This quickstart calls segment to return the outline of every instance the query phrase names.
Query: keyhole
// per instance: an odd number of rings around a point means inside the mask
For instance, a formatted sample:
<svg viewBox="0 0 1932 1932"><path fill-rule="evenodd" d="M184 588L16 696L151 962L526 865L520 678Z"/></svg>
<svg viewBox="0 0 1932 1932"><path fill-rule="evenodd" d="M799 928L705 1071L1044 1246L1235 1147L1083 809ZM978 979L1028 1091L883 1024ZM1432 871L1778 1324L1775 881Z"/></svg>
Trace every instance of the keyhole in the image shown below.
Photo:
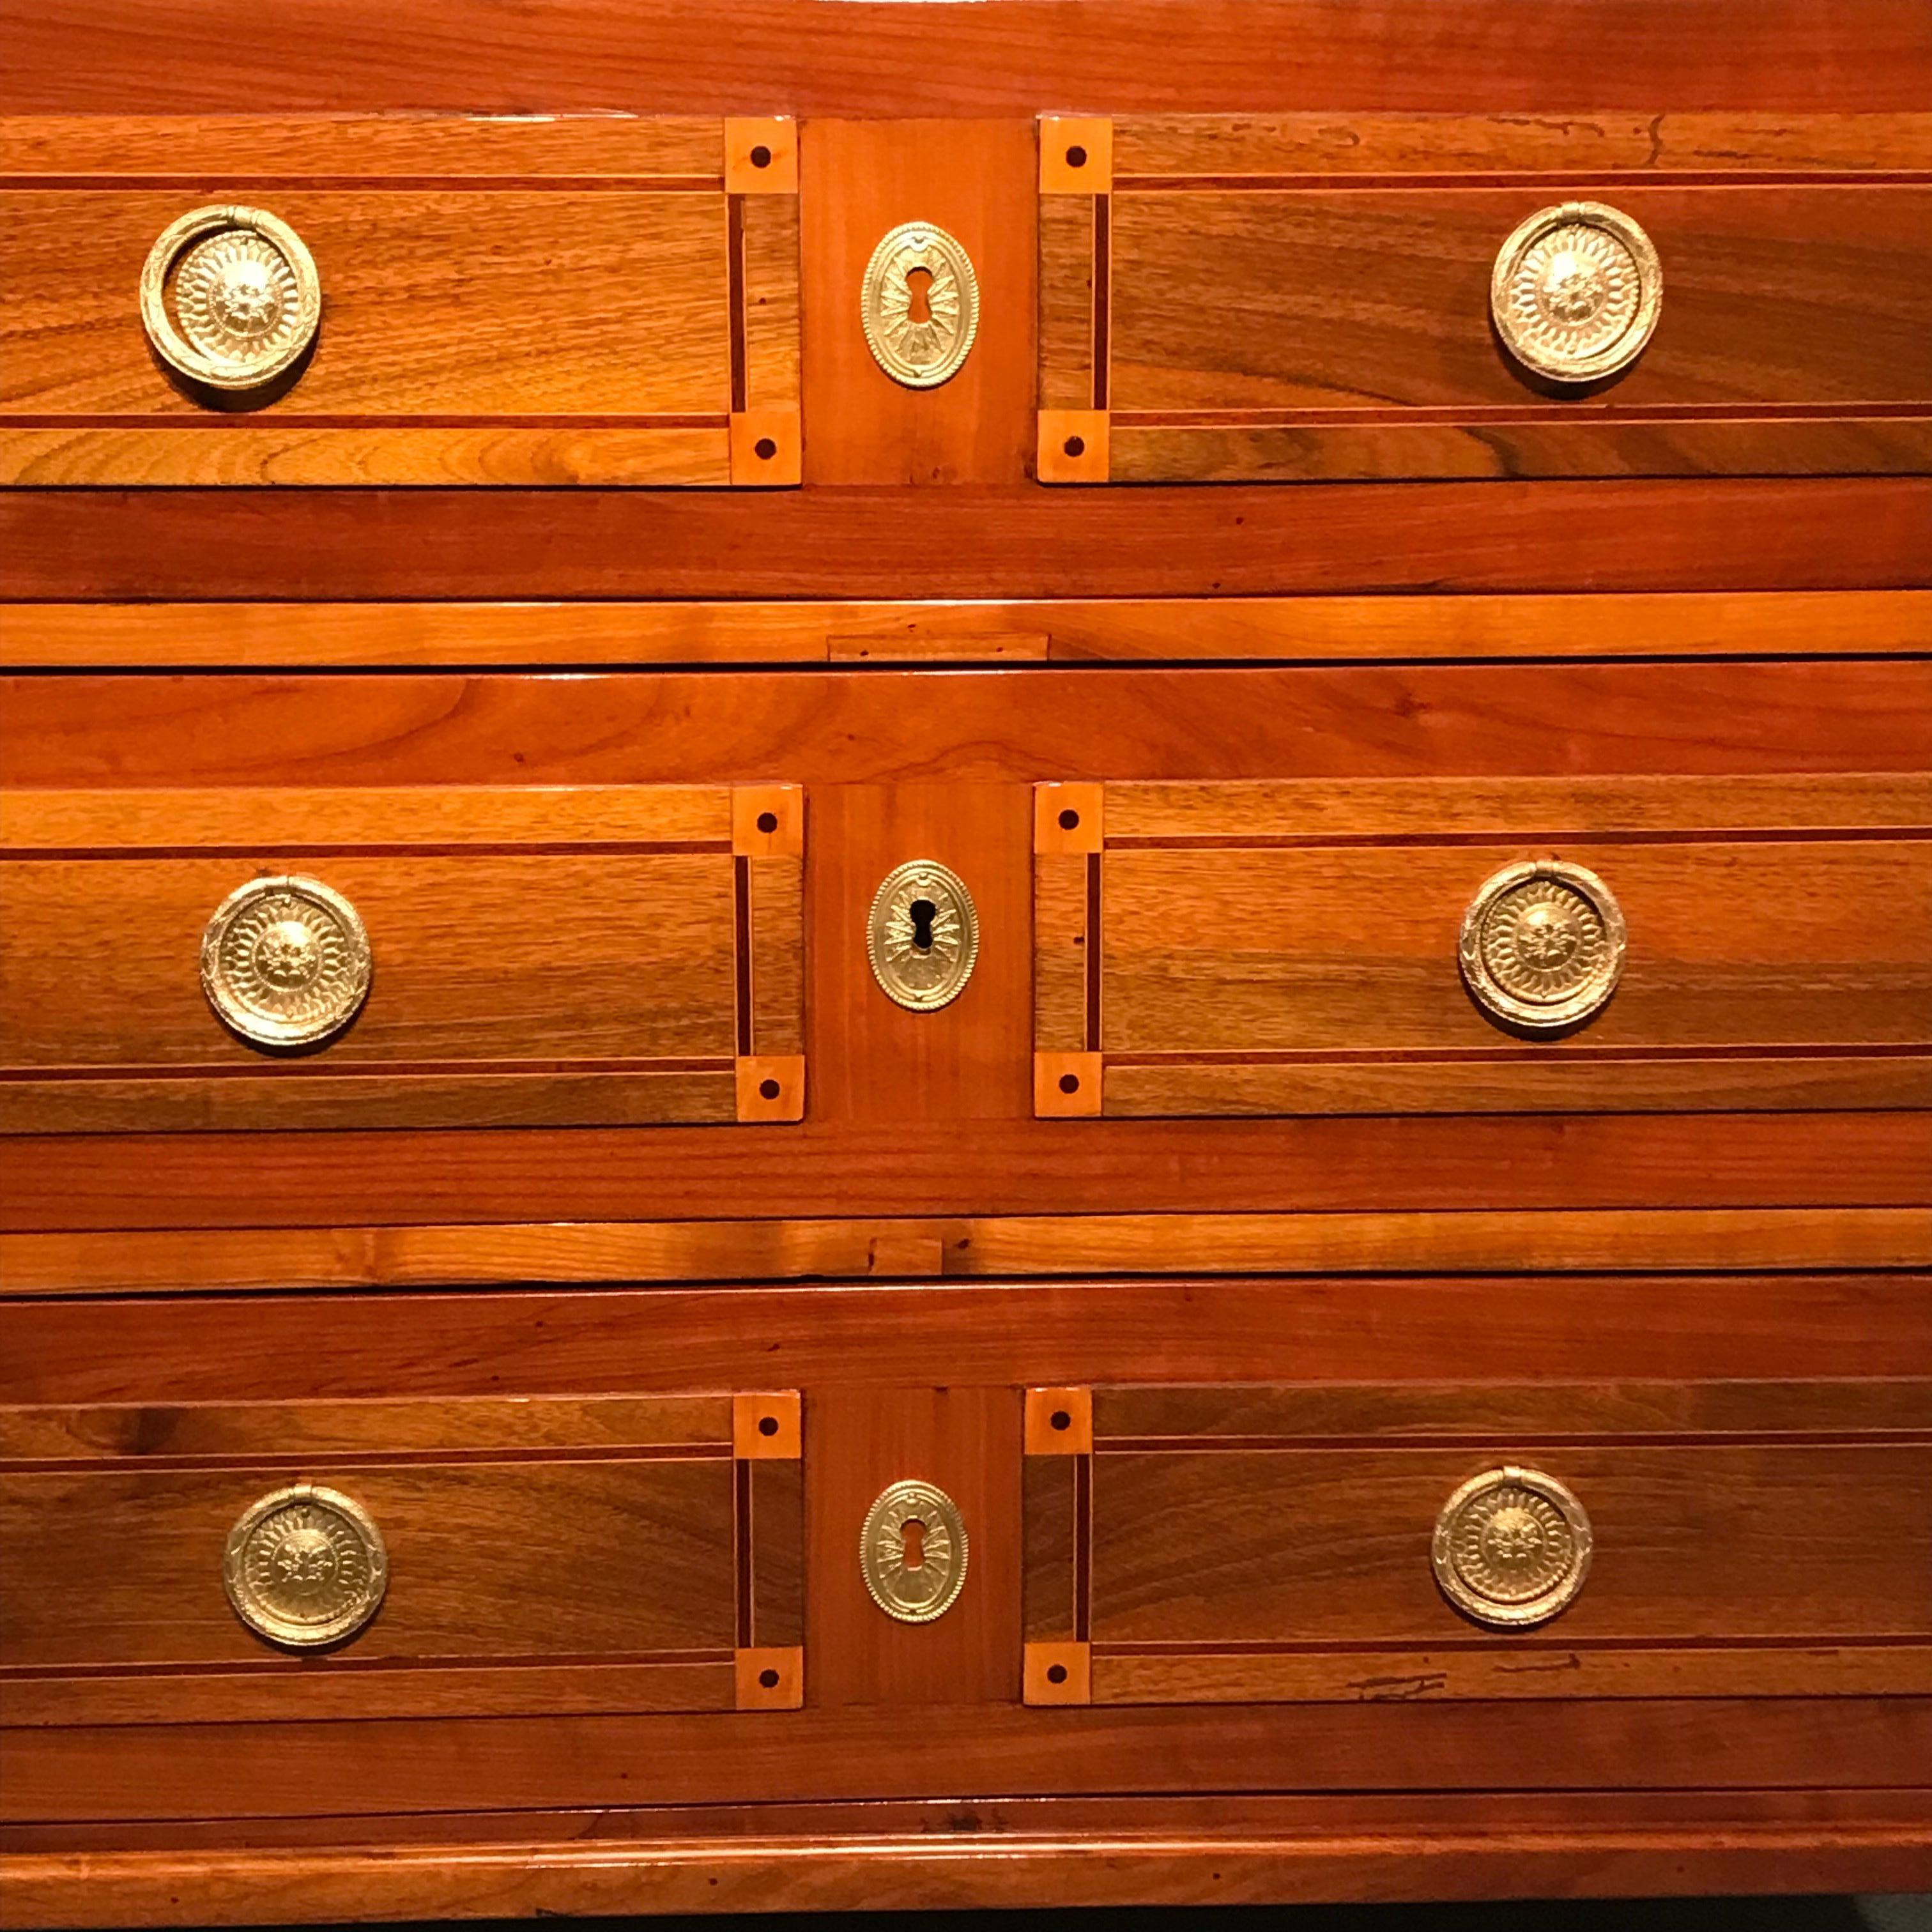
<svg viewBox="0 0 1932 1932"><path fill-rule="evenodd" d="M902 1563L904 1568L916 1570L923 1568L923 1546L927 1526L916 1518L907 1520L902 1528Z"/></svg>
<svg viewBox="0 0 1932 1932"><path fill-rule="evenodd" d="M934 943L932 927L938 908L930 899L919 898L911 902L908 909L913 927L912 943L915 948L922 951L930 950Z"/></svg>
<svg viewBox="0 0 1932 1932"><path fill-rule="evenodd" d="M928 294L933 277L932 270L923 267L916 267L908 271L906 277L908 298L908 319L913 323L926 323L932 320Z"/></svg>

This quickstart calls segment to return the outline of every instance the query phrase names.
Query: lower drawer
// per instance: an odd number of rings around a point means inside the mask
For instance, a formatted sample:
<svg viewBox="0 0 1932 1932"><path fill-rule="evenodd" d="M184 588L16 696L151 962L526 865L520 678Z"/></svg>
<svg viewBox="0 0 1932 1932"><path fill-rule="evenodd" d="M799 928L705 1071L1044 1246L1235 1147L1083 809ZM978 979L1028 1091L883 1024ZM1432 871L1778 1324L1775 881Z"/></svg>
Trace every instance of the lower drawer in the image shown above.
<svg viewBox="0 0 1932 1932"><path fill-rule="evenodd" d="M1922 1782L1932 1750L1932 1303L1922 1274L1298 1278L666 1288L0 1300L0 1826L67 1828L214 1819L338 1821L466 1812L1242 1794L1896 1789Z"/></svg>
<svg viewBox="0 0 1932 1932"><path fill-rule="evenodd" d="M788 1708L801 1696L802 1624L799 1396L781 1390L758 1394L10 1410L0 1415L0 1567L11 1581L0 1602L8 1721L17 1725L158 1723Z"/></svg>
<svg viewBox="0 0 1932 1932"><path fill-rule="evenodd" d="M1039 1703L1714 1696L1932 1691L1932 1382L1537 1384L1060 1388L1028 1392L1024 1510L1028 1698Z"/></svg>

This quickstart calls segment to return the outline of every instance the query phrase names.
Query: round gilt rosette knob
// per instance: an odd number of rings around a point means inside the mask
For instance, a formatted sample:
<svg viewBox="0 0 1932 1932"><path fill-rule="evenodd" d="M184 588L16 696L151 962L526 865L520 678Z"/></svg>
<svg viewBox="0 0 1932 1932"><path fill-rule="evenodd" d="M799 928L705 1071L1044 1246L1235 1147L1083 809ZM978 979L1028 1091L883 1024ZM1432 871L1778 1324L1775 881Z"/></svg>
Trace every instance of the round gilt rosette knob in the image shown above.
<svg viewBox="0 0 1932 1932"><path fill-rule="evenodd" d="M1624 919L1614 896L1600 878L1580 866L1556 860L1526 862L1504 868L1486 881L1466 913L1460 935L1460 964L1470 994L1493 1019L1525 1030L1548 1033L1574 1027L1593 1017L1610 998L1621 974L1627 944Z"/></svg>
<svg viewBox="0 0 1932 1932"><path fill-rule="evenodd" d="M861 284L861 320L866 340L882 370L904 386L934 388L949 380L963 364L976 338L980 302L976 273L964 246L946 231L928 223L909 222L894 228L880 241L870 258Z"/></svg>
<svg viewBox="0 0 1932 1932"><path fill-rule="evenodd" d="M1496 259L1491 282L1491 311L1498 334L1510 354L1533 373L1558 382L1589 382L1619 374L1636 359L1654 330L1660 309L1662 280L1658 252L1643 230L1632 219L1605 204L1578 201L1546 208L1527 218L1505 240Z"/></svg>
<svg viewBox="0 0 1932 1932"><path fill-rule="evenodd" d="M321 287L314 260L296 232L275 215L259 208L224 204L196 208L171 224L153 243L140 282L141 315L150 342L166 364L192 383L220 392L241 392L262 388L289 371L308 351L319 331Z"/></svg>
<svg viewBox="0 0 1932 1932"><path fill-rule="evenodd" d="M1538 1470L1508 1465L1478 1475L1454 1491L1438 1515L1431 1555L1437 1582L1450 1604L1472 1621L1498 1628L1521 1628L1546 1622L1569 1606L1580 1591L1588 1570L1593 1541L1589 1518L1576 1497L1564 1484Z"/></svg>
<svg viewBox="0 0 1932 1932"><path fill-rule="evenodd" d="M314 1648L340 1642L362 1629L377 1612L387 1587L386 1546L374 1520L359 1503L333 1490L302 1483L265 1495L243 1512L227 1538L223 1572L226 1594L238 1618L257 1635L286 1648Z"/></svg>
<svg viewBox="0 0 1932 1932"><path fill-rule="evenodd" d="M292 874L256 878L232 893L212 914L204 932L200 957L202 989L218 1018L248 1043L269 1049L316 1046L338 1033L354 1018L368 995L372 976L372 957L365 928L352 905L339 893L315 879Z"/></svg>

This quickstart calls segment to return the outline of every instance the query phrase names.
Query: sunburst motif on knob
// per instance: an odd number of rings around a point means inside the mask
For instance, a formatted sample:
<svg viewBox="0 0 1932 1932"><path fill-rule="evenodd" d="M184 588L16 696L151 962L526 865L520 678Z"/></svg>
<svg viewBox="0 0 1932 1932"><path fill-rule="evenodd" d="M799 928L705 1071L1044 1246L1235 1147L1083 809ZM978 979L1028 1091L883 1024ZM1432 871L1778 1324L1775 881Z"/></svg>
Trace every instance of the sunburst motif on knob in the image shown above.
<svg viewBox="0 0 1932 1932"><path fill-rule="evenodd" d="M319 1044L349 1024L366 998L373 973L370 948L362 919L345 897L318 880L292 874L254 880L231 894L209 920L201 945L201 976L204 992L218 1017L244 1040L259 1046L288 1048Z"/></svg>
<svg viewBox="0 0 1932 1932"><path fill-rule="evenodd" d="M295 1648L337 1643L364 1626L379 1609L388 1583L386 1546L373 1517L353 1499L335 1490L302 1483L262 1497L243 1512L229 1535L224 1558L224 1580L232 1608L250 1629L270 1641Z"/></svg>
<svg viewBox="0 0 1932 1932"><path fill-rule="evenodd" d="M1594 1016L1608 1000L1621 974L1625 944L1624 920L1615 897L1600 877L1580 866L1553 860L1521 863L1503 868L1484 882L1464 916L1459 953L1462 975L1472 994L1492 1018L1529 1031L1555 1031L1576 1025Z"/></svg>
<svg viewBox="0 0 1932 1932"><path fill-rule="evenodd" d="M1588 382L1615 374L1633 363L1648 340L1660 313L1662 278L1657 251L1642 227L1617 210L1600 203L1574 202L1540 210L1520 225L1502 245L1492 274L1491 308L1497 332L1513 356L1538 374L1561 381Z"/></svg>
<svg viewBox="0 0 1932 1932"><path fill-rule="evenodd" d="M1508 1465L1471 1479L1451 1494L1438 1514L1431 1557L1438 1585L1454 1606L1476 1621L1499 1628L1519 1628L1552 1618L1575 1600L1587 1574L1592 1545L1592 1525L1579 1499L1564 1484L1538 1470Z"/></svg>
<svg viewBox="0 0 1932 1932"><path fill-rule="evenodd" d="M316 338L320 320L321 285L312 256L292 228L267 211L238 206L219 206L195 209L168 226L151 248L140 280L142 323L157 352L176 372L202 388L237 393L267 388L297 364Z"/></svg>

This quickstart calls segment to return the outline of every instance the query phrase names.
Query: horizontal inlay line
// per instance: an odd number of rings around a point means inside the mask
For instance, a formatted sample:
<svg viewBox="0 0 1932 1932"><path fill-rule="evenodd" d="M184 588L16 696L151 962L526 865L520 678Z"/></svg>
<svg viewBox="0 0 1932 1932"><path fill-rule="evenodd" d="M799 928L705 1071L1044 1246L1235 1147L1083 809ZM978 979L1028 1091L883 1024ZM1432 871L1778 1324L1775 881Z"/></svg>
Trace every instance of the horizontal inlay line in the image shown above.
<svg viewBox="0 0 1932 1932"><path fill-rule="evenodd" d="M1574 400L1538 404L1397 405L1329 405L1179 410L1113 410L1109 419L1113 429L1223 428L1243 430L1330 427L1484 427L1576 424L1596 428L1707 423L1834 422L1846 420L1932 421L1932 398L1917 401L1801 403L1649 404L1633 407L1608 402Z"/></svg>
<svg viewBox="0 0 1932 1932"><path fill-rule="evenodd" d="M494 1058L468 1060L370 1060L325 1065L312 1054L292 1058L273 1055L243 1065L196 1063L177 1066L124 1063L96 1066L15 1066L0 1068L0 1083L147 1080L251 1079L266 1076L322 1080L415 1076L543 1077L561 1075L732 1074L735 1058L722 1055L629 1058L518 1060Z"/></svg>
<svg viewBox="0 0 1932 1932"><path fill-rule="evenodd" d="M505 193L546 192L725 193L722 175L544 176L421 173L361 176L278 173L260 174L241 170L216 172L200 170L177 174L8 174L0 176L0 190L206 193L229 198L263 192L406 192Z"/></svg>
<svg viewBox="0 0 1932 1932"><path fill-rule="evenodd" d="M243 430L301 431L543 429L652 430L729 430L728 411L648 414L578 412L475 414L424 413L302 415L296 413L122 414L0 414L0 430L94 430L192 431L212 434Z"/></svg>
<svg viewBox="0 0 1932 1932"><path fill-rule="evenodd" d="M1808 843L1921 839L1932 836L1932 826L1909 825L1729 827L1714 826L1680 830L1616 830L1598 826L1504 824L1499 822L1491 828L1452 832L1394 830L1370 833L1312 832L1298 835L1242 834L1139 834L1105 836L1105 850L1315 850L1376 847L1459 848L1492 846L1500 843L1550 843L1560 839L1598 844L1631 846L1750 843Z"/></svg>
<svg viewBox="0 0 1932 1932"><path fill-rule="evenodd" d="M1515 189L1558 191L1586 188L1656 190L1916 187L1932 183L1932 170L1908 169L1790 169L1651 170L1640 169L1496 169L1430 172L1394 170L1355 172L1318 170L1190 174L1114 172L1111 191L1116 194L1185 194L1192 192L1320 193L1378 192L1420 190L1434 193Z"/></svg>
<svg viewBox="0 0 1932 1932"><path fill-rule="evenodd" d="M1924 1429L1814 1430L1696 1430L1587 1431L1568 1433L1533 1428L1514 1431L1436 1430L1398 1434L1361 1433L1095 1437L1094 1454L1195 1454L1298 1453L1304 1451L1390 1454L1486 1448L1497 1453L1611 1449L1628 1447L1699 1448L1801 1446L1819 1449L1932 1446L1932 1426Z"/></svg>
<svg viewBox="0 0 1932 1932"><path fill-rule="evenodd" d="M1510 1653L1528 1658L1692 1650L1702 1652L1798 1650L1817 1654L1844 1650L1921 1649L1932 1646L1932 1639L1914 1635L1742 1636L1715 1640L1680 1636L1600 1638L1568 1641L1513 1634L1504 1639ZM1208 1659L1219 1657L1305 1656L1346 1658L1356 1654L1412 1655L1418 1652L1482 1655L1495 1652L1499 1639L1490 1636L1296 1642L1262 1641L1095 1641L1092 1658Z"/></svg>
<svg viewBox="0 0 1932 1932"><path fill-rule="evenodd" d="M472 1670L599 1666L731 1665L736 1653L729 1648L592 1654L541 1653L509 1655L368 1658L338 1654L330 1657L324 1666L328 1675L384 1676L416 1672L466 1672ZM114 1664L0 1667L0 1682L18 1682L200 1678L309 1676L318 1670L315 1660L292 1658L211 1663Z"/></svg>
<svg viewBox="0 0 1932 1932"><path fill-rule="evenodd" d="M284 1473L291 1470L363 1470L531 1464L730 1460L734 1454L731 1443L640 1444L611 1446L574 1445L406 1450L358 1449L170 1455L79 1453L71 1456L0 1459L0 1470L13 1475L66 1474L108 1470L152 1472L216 1471L244 1476L251 1472Z"/></svg>
<svg viewBox="0 0 1932 1932"><path fill-rule="evenodd" d="M608 840L392 842L339 842L314 844L277 839L246 844L130 842L111 846L43 847L0 843L0 863L61 860L105 862L140 860L254 860L261 858L478 858L508 857L730 856L734 849L729 838L676 842L637 842L614 838Z"/></svg>
<svg viewBox="0 0 1932 1932"><path fill-rule="evenodd" d="M1498 1065L1642 1064L1718 1060L1748 1063L1808 1059L1915 1060L1932 1054L1932 1038L1922 1043L1714 1045L1604 1046L1569 1040L1559 1042L1526 1041L1516 1047L1466 1048L1312 1048L1292 1050L1102 1052L1106 1066L1244 1067L1282 1066Z"/></svg>

